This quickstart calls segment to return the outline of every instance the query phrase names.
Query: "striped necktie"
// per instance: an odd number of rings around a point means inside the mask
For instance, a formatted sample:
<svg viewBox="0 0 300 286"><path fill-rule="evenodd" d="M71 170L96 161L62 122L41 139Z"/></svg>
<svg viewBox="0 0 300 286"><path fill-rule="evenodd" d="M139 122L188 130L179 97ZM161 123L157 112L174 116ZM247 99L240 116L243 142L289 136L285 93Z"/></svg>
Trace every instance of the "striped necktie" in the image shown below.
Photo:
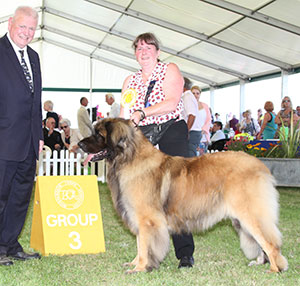
<svg viewBox="0 0 300 286"><path fill-rule="evenodd" d="M34 90L32 78L30 74L29 70L24 58L24 50L19 50L19 51L21 55L21 64L24 74L29 85L29 87L32 93L34 92Z"/></svg>

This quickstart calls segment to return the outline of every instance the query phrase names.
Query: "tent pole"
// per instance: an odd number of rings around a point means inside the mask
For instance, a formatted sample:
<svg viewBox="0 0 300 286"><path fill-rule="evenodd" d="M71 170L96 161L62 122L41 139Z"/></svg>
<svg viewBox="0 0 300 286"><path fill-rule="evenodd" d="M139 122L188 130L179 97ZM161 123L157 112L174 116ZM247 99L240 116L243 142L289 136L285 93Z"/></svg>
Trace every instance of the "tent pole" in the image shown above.
<svg viewBox="0 0 300 286"><path fill-rule="evenodd" d="M241 121L243 118L242 114L245 110L245 82L246 84L245 80L240 80L240 98L239 115L240 115L239 120Z"/></svg>
<svg viewBox="0 0 300 286"><path fill-rule="evenodd" d="M93 86L93 60L91 56L90 59L90 85L89 96L90 94L89 102L90 114L90 118L91 122L93 120L92 117L93 114L92 105L93 107L92 102Z"/></svg>
<svg viewBox="0 0 300 286"><path fill-rule="evenodd" d="M210 89L210 105L212 112L213 117L214 119L214 115L215 101L215 88L211 86Z"/></svg>
<svg viewBox="0 0 300 286"><path fill-rule="evenodd" d="M284 70L281 70L281 99L282 99L286 96L288 96L288 72Z"/></svg>

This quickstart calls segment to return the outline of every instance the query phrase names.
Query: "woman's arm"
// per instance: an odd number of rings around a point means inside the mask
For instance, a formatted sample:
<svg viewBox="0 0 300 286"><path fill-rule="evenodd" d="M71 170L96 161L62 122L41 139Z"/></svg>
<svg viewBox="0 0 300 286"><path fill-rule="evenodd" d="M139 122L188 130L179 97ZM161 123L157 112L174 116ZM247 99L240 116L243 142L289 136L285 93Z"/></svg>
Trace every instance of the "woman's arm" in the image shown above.
<svg viewBox="0 0 300 286"><path fill-rule="evenodd" d="M271 118L271 115L269 113L265 113L263 121L260 132L258 133L257 138L258 139L262 138L261 137L261 133L262 134L268 122Z"/></svg>
<svg viewBox="0 0 300 286"><path fill-rule="evenodd" d="M208 105L202 102L201 103L206 112L206 119L204 125L202 126L202 130L206 138L207 142L210 142L210 136L209 131L211 124L211 115Z"/></svg>
<svg viewBox="0 0 300 286"><path fill-rule="evenodd" d="M124 81L122 88L122 95L128 87L131 76L130 74ZM120 112L119 117L124 118L124 109L121 103L120 108Z"/></svg>
<svg viewBox="0 0 300 286"><path fill-rule="evenodd" d="M144 109L145 115L148 116L157 116L166 114L171 112L175 110L181 98L183 91L183 87L184 83L183 78L176 64L170 63L167 68L165 79L163 85L163 91L165 95L165 100L159 103Z"/></svg>
<svg viewBox="0 0 300 286"><path fill-rule="evenodd" d="M276 116L275 119L275 123L280 126L281 126L282 122L281 123L282 118L281 115L281 111L279 111Z"/></svg>
<svg viewBox="0 0 300 286"><path fill-rule="evenodd" d="M158 116L166 114L173 112L176 108L181 98L183 91L184 80L176 64L170 63L167 68L165 79L163 85L163 91L165 95L165 100L152 106L143 109L145 116ZM132 119L137 125L141 119L142 113L140 112L134 112L131 116L131 121Z"/></svg>
<svg viewBox="0 0 300 286"><path fill-rule="evenodd" d="M299 116L294 112L293 115L293 120L294 126L296 126L298 121L300 120Z"/></svg>

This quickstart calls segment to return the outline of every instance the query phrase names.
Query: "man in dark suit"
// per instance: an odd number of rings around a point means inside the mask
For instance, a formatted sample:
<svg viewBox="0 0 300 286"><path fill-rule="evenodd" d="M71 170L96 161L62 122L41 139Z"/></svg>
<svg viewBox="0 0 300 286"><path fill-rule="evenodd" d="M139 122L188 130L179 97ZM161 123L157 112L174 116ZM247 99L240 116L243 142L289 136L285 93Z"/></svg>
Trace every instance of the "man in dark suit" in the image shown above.
<svg viewBox="0 0 300 286"><path fill-rule="evenodd" d="M34 36L38 21L38 13L30 7L18 7L13 17L8 20L8 33L0 39L0 163L0 265L13 265L12 259L25 260L29 259L40 258L38 253L31 254L25 253L18 241L18 237L23 227L32 191L36 168L36 161L43 146L41 99L41 75L39 58L37 53L27 45L31 42Z"/></svg>
<svg viewBox="0 0 300 286"><path fill-rule="evenodd" d="M61 137L61 133L55 130L54 130L56 123L55 119L52 117L48 117L46 120L45 127L43 128L44 144L51 148L52 151L56 150L59 151L63 149L64 145L64 144Z"/></svg>

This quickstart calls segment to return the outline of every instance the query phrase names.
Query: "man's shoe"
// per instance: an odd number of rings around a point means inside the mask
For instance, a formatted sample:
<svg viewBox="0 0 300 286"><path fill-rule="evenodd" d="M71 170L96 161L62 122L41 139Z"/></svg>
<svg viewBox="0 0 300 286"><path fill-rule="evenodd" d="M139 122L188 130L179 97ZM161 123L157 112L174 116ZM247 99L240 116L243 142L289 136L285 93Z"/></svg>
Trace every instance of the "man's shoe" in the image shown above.
<svg viewBox="0 0 300 286"><path fill-rule="evenodd" d="M194 263L194 259L193 256L185 256L181 258L180 261L178 268L187 267L193 267Z"/></svg>
<svg viewBox="0 0 300 286"><path fill-rule="evenodd" d="M1 256L0 254L0 265L7 266L13 265L13 263L7 256L2 254Z"/></svg>
<svg viewBox="0 0 300 286"><path fill-rule="evenodd" d="M24 260L22 261L26 260L35 259L39 259L42 257L37 253L29 254L22 251L21 251L19 252L18 252L14 254L9 254L8 256L16 260Z"/></svg>

